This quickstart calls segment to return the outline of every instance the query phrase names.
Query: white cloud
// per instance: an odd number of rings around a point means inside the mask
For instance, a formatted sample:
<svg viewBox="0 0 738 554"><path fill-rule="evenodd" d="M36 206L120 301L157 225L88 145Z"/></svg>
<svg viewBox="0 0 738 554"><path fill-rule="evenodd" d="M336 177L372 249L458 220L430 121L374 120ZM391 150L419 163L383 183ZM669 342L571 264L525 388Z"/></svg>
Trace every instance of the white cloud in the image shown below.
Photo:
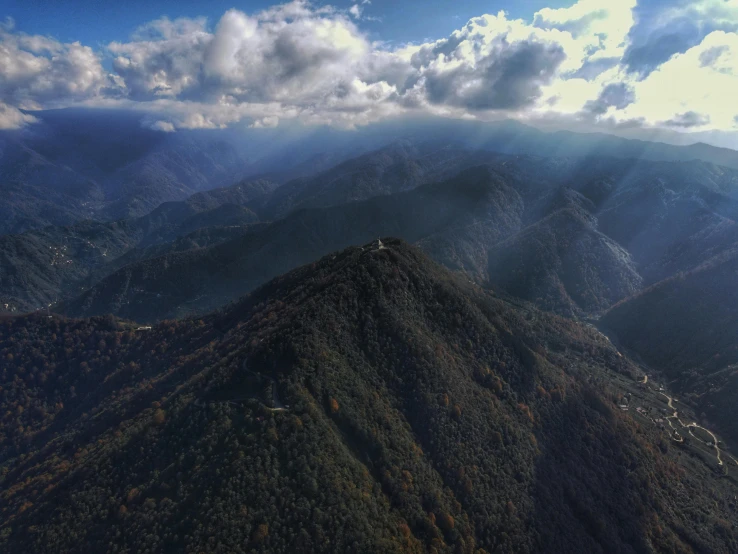
<svg viewBox="0 0 738 554"><path fill-rule="evenodd" d="M733 129L738 109L736 102L738 95L738 34L715 31L704 38L701 43L682 54L675 55L642 80L633 84L637 101L624 110L621 118L641 117L654 122L665 122L671 126L687 128L704 128L708 126L714 130L728 130Z"/></svg>
<svg viewBox="0 0 738 554"><path fill-rule="evenodd" d="M21 128L27 124L35 122L36 118L30 115L25 114L16 108L0 102L0 130L8 130Z"/></svg>
<svg viewBox="0 0 738 554"><path fill-rule="evenodd" d="M251 128L272 128L277 127L280 121L278 117L274 116L268 116L257 120L252 123Z"/></svg>
<svg viewBox="0 0 738 554"><path fill-rule="evenodd" d="M127 107L142 112L145 126L168 132L181 128L220 128L244 119L254 127L271 127L289 119L351 127L410 112L479 119L516 118L530 122L570 121L577 125L676 129L682 132L735 131L737 110L732 99L738 97L738 0L674 0L668 7L654 0L580 0L569 7L538 10L529 21L508 18L504 12L476 17L444 39L398 48L370 40L361 28L368 0L355 0L347 10L297 0L256 13L229 10L211 27L205 19L159 19L139 27L127 42L112 42L100 53L78 43L65 44L48 37L24 35L8 25L0 27L0 127L18 127L33 120L20 110L74 104ZM673 51L663 50L660 41L671 31L678 34ZM106 74L100 61L110 55L113 74ZM633 71L637 60L649 71Z"/></svg>
<svg viewBox="0 0 738 554"><path fill-rule="evenodd" d="M28 35L15 32L11 21L0 27L0 102L3 106L2 115L4 127L19 126L32 120L22 115L17 109L36 109L82 101L100 94L107 87L113 87L114 83L103 69L99 56L92 49L77 42L65 44L46 37Z"/></svg>
<svg viewBox="0 0 738 554"><path fill-rule="evenodd" d="M362 90L371 98L376 95L361 81L362 65L372 58L372 47L350 20L330 9L312 10L305 2L294 2L253 16L234 10L226 12L212 33L205 30L204 23L162 20L148 26L149 32L140 40L110 44L110 50L116 55L114 67L123 80L131 98L145 100L167 98L216 105L236 118L242 117L244 106L279 104L286 108L311 113L322 106L330 110L354 109ZM211 119L205 116L202 123L210 125Z"/></svg>
<svg viewBox="0 0 738 554"><path fill-rule="evenodd" d="M158 120L149 125L149 128L160 131L165 132L174 132L175 128L174 124L168 121Z"/></svg>
<svg viewBox="0 0 738 554"><path fill-rule="evenodd" d="M738 0L671 0L667 4L661 0L639 0L634 12L636 21L629 33L629 44L623 60L630 71L645 76L676 54L680 54L701 43L706 36L715 31L723 31L731 33L738 31Z"/></svg>

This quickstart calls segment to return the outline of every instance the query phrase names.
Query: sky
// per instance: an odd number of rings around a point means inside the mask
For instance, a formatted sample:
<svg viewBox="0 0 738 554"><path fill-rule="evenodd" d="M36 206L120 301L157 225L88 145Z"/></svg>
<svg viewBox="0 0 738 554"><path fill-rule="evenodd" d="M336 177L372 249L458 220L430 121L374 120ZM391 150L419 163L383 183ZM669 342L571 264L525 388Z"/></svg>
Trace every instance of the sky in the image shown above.
<svg viewBox="0 0 738 554"><path fill-rule="evenodd" d="M212 24L216 23L225 12L232 8L250 14L266 9L276 3L265 0L208 0L130 0L126 2L102 2L98 0L11 0L4 10L0 6L0 16L13 18L17 27L27 33L52 36L63 42L79 41L84 44L102 46L111 41L125 41L142 23L165 17L172 19L205 17ZM364 18L360 27L374 40L391 41L397 44L426 41L446 36L473 17L486 13L495 13L504 9L512 18L526 17L545 7L562 7L571 3L564 0L519 0L515 2L482 0L449 1L407 0L374 0L369 4L362 4ZM338 0L333 6L349 10L354 3ZM329 5L330 2L314 2L315 7Z"/></svg>
<svg viewBox="0 0 738 554"><path fill-rule="evenodd" d="M146 126L167 133L181 129L222 128L239 123L255 127L273 127L286 122L354 128L408 114L488 121L512 118L538 127L607 132L631 136L677 136L684 142L701 140L738 149L738 0L624 0L422 1L358 0L269 2L251 1L132 0L124 3L95 0L8 0L0 5L0 129L16 129L35 124L38 110L72 107L128 109Z"/></svg>

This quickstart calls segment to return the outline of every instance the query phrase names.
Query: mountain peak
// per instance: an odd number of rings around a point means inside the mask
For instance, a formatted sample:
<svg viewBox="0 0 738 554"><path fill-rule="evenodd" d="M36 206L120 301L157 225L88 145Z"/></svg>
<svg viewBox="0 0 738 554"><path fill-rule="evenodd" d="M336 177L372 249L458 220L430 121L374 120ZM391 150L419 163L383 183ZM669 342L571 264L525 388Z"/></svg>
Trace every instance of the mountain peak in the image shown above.
<svg viewBox="0 0 738 554"><path fill-rule="evenodd" d="M688 497L691 507L712 515L732 497L731 488L716 494L708 480L674 478L673 462L649 443L659 436L650 427L637 430L592 383L612 372L625 378L636 369L593 329L500 301L432 262L421 251L397 239L384 238L331 254L275 279L225 310L208 317L119 330L92 320L20 318L0 323L4 410L23 400L1 442L4 468L2 504L13 524L1 527L0 546L6 551L73 551L78 543L96 552L113 543L130 550L204 551L212 547L211 536L228 545L267 543L270 552L315 551L329 543L338 551L444 551L593 552L604 543L616 551L679 548L721 551L713 525L691 525L678 499ZM30 367L44 368L42 377L31 379ZM685 525L689 525L689 544L681 539Z"/></svg>

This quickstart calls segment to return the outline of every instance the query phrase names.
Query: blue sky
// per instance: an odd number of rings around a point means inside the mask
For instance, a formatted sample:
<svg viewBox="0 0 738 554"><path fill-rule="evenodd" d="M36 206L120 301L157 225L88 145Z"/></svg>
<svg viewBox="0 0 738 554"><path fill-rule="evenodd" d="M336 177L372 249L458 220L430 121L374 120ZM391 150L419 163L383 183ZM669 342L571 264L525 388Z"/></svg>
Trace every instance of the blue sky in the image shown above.
<svg viewBox="0 0 738 554"><path fill-rule="evenodd" d="M0 9L0 15L13 17L18 27L28 33L50 35L64 42L80 41L86 44L103 44L114 40L123 41L141 24L165 16L170 18L206 16L211 24L216 22L227 9L234 8L249 13L259 11L276 3L267 1L211 0L207 2L188 0L130 0L123 2L92 0L6 0L9 6L4 10ZM484 13L494 13L505 9L513 18L529 18L538 10L545 7L561 7L572 3L562 0L481 1L373 0L371 4L365 6L365 15L379 20L370 19L362 22L362 26L377 40L401 42L440 38L447 35L471 18ZM339 7L350 8L352 2L339 1L332 3ZM318 6L328 2L315 2Z"/></svg>
<svg viewBox="0 0 738 554"><path fill-rule="evenodd" d="M16 129L35 124L37 111L68 107L128 109L144 126L164 132L245 124L256 128L277 126L285 122L353 128L403 116L428 116L489 121L512 118L537 127L606 132L636 137L660 134L675 142L705 141L738 149L738 0L548 0L447 2L362 0L262 2L145 0L106 2L90 0L8 0L0 6L0 129Z"/></svg>

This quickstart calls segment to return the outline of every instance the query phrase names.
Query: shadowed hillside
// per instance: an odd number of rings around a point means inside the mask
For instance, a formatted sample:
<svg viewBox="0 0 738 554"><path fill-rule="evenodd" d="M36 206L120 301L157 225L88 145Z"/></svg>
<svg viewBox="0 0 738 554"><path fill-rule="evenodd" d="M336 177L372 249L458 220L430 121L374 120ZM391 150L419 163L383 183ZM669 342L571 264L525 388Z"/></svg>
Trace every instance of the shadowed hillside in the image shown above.
<svg viewBox="0 0 738 554"><path fill-rule="evenodd" d="M6 551L43 552L135 551L378 552L602 552L613 551L734 552L734 485L686 472L657 434L620 412L599 383L608 372L637 373L598 332L570 321L496 300L428 260L421 252L393 239L380 247L351 248L291 272L223 310L200 320L170 321L138 332L113 319L71 320L38 317L12 318L0 324L4 426L0 441L2 475L0 543Z"/></svg>
<svg viewBox="0 0 738 554"><path fill-rule="evenodd" d="M65 305L66 313L84 315L113 313L141 321L199 313L216 308L280 274L334 250L389 234L398 235L411 242L422 241L436 259L452 267L484 271L487 248L520 228L523 206L520 196L498 173L486 167L470 169L445 182L423 186L413 191L323 209L301 210L267 227L261 227L240 237L207 249L171 254L128 265L104 279L79 297ZM465 228L474 230L471 234L458 231Z"/></svg>
<svg viewBox="0 0 738 554"><path fill-rule="evenodd" d="M717 424L738 444L738 312L735 308L738 302L738 249L717 257L689 272L680 274L657 284L637 295L614 306L602 319L602 325L614 333L623 344L637 353L648 363L665 374L710 420Z"/></svg>
<svg viewBox="0 0 738 554"><path fill-rule="evenodd" d="M602 310L621 298L628 296L640 289L641 279L627 251L597 230L595 218L584 210L564 207L494 247L490 252L489 267L489 280L492 285L500 287L513 295L532 300L539 306L553 311L572 315Z"/></svg>
<svg viewBox="0 0 738 554"><path fill-rule="evenodd" d="M258 181L239 183L231 187L198 193L181 202L166 202L150 213L140 218L109 222L84 221L67 227L48 227L18 235L0 236L0 311L20 312L33 310L71 295L76 295L89 280L95 282L124 265L154 252L162 244L167 244L166 252L182 251L186 242L181 237L202 230L190 243L194 247L208 246L224 240L224 235L243 234L245 226L257 222L259 218L249 207L258 206L276 187L272 182Z"/></svg>

